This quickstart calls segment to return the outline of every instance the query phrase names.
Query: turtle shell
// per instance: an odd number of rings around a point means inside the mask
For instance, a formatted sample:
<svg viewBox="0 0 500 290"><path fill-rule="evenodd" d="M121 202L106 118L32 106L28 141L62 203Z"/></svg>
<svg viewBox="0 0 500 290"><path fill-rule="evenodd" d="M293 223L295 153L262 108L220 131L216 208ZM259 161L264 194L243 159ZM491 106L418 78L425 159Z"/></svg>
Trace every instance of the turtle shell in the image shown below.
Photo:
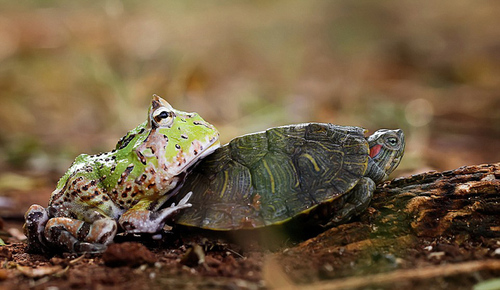
<svg viewBox="0 0 500 290"><path fill-rule="evenodd" d="M234 139L201 161L188 176L178 195L180 199L190 191L194 192L189 201L193 206L182 211L175 219L178 224L216 230L248 229L283 223L300 214L308 212L320 204L333 201L353 188L366 171L369 153L369 147L364 135L365 130L360 128L317 123L310 123L272 128L266 131L245 135Z"/></svg>

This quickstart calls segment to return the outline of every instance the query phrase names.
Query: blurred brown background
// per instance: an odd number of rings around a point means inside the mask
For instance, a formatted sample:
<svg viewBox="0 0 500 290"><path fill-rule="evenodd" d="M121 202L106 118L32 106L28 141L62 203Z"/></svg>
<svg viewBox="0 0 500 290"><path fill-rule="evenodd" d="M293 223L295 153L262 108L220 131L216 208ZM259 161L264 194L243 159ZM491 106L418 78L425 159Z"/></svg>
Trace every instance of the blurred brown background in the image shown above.
<svg viewBox="0 0 500 290"><path fill-rule="evenodd" d="M196 112L219 128L223 143L238 135L285 124L314 121L365 127L371 131L381 128L403 128L407 136L407 153L396 175L404 175L431 169L446 170L469 164L492 163L500 160L500 1L449 1L445 2L397 0L391 1L158 1L62 1L2 1L0 9L0 166L4 181L12 185L14 171L22 184L24 175L50 174L59 177L79 153L96 153L110 150L121 136L144 120L152 94L156 93L168 100L177 109Z"/></svg>

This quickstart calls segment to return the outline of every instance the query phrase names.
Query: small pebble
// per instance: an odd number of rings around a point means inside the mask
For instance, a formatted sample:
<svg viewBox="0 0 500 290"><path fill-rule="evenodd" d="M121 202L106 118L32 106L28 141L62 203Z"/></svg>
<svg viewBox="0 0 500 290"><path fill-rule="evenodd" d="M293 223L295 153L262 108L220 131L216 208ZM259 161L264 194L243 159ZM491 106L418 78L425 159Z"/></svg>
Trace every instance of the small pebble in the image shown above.
<svg viewBox="0 0 500 290"><path fill-rule="evenodd" d="M201 246L197 244L195 244L190 248L188 249L181 259L180 262L184 265L191 267L197 266L197 265L205 263L205 254Z"/></svg>
<svg viewBox="0 0 500 290"><path fill-rule="evenodd" d="M438 259L444 256L445 254L445 252L433 252L429 254L428 257L429 259L433 258L437 258Z"/></svg>

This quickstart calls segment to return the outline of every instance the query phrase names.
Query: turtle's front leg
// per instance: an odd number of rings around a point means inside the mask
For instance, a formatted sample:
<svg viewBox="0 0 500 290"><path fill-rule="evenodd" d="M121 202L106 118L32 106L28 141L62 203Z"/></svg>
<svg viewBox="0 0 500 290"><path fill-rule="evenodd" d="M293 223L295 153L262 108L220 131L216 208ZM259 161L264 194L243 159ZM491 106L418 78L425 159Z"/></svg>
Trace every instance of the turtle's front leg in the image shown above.
<svg viewBox="0 0 500 290"><path fill-rule="evenodd" d="M140 202L135 206L126 211L120 218L119 221L120 226L128 233L157 233L163 228L167 220L176 214L181 210L192 206L187 202L193 193L189 192L176 206L174 203L169 207L156 211L151 211L143 208L147 207L147 203L142 203Z"/></svg>
<svg viewBox="0 0 500 290"><path fill-rule="evenodd" d="M346 222L351 218L358 215L364 211L368 207L373 195L376 186L374 181L369 178L365 177L361 178L357 185L349 192L345 196L346 199L344 204L339 211L334 214L334 215L325 226L326 227L341 223Z"/></svg>

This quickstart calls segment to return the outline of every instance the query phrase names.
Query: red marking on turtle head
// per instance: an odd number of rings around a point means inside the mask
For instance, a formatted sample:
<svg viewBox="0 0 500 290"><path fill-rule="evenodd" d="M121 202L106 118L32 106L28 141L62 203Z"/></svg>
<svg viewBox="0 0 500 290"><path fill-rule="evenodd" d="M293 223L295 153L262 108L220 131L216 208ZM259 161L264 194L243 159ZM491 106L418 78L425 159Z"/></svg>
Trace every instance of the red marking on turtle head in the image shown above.
<svg viewBox="0 0 500 290"><path fill-rule="evenodd" d="M382 145L376 145L370 148L370 154L369 154L371 158L374 158L380 151L382 147Z"/></svg>

